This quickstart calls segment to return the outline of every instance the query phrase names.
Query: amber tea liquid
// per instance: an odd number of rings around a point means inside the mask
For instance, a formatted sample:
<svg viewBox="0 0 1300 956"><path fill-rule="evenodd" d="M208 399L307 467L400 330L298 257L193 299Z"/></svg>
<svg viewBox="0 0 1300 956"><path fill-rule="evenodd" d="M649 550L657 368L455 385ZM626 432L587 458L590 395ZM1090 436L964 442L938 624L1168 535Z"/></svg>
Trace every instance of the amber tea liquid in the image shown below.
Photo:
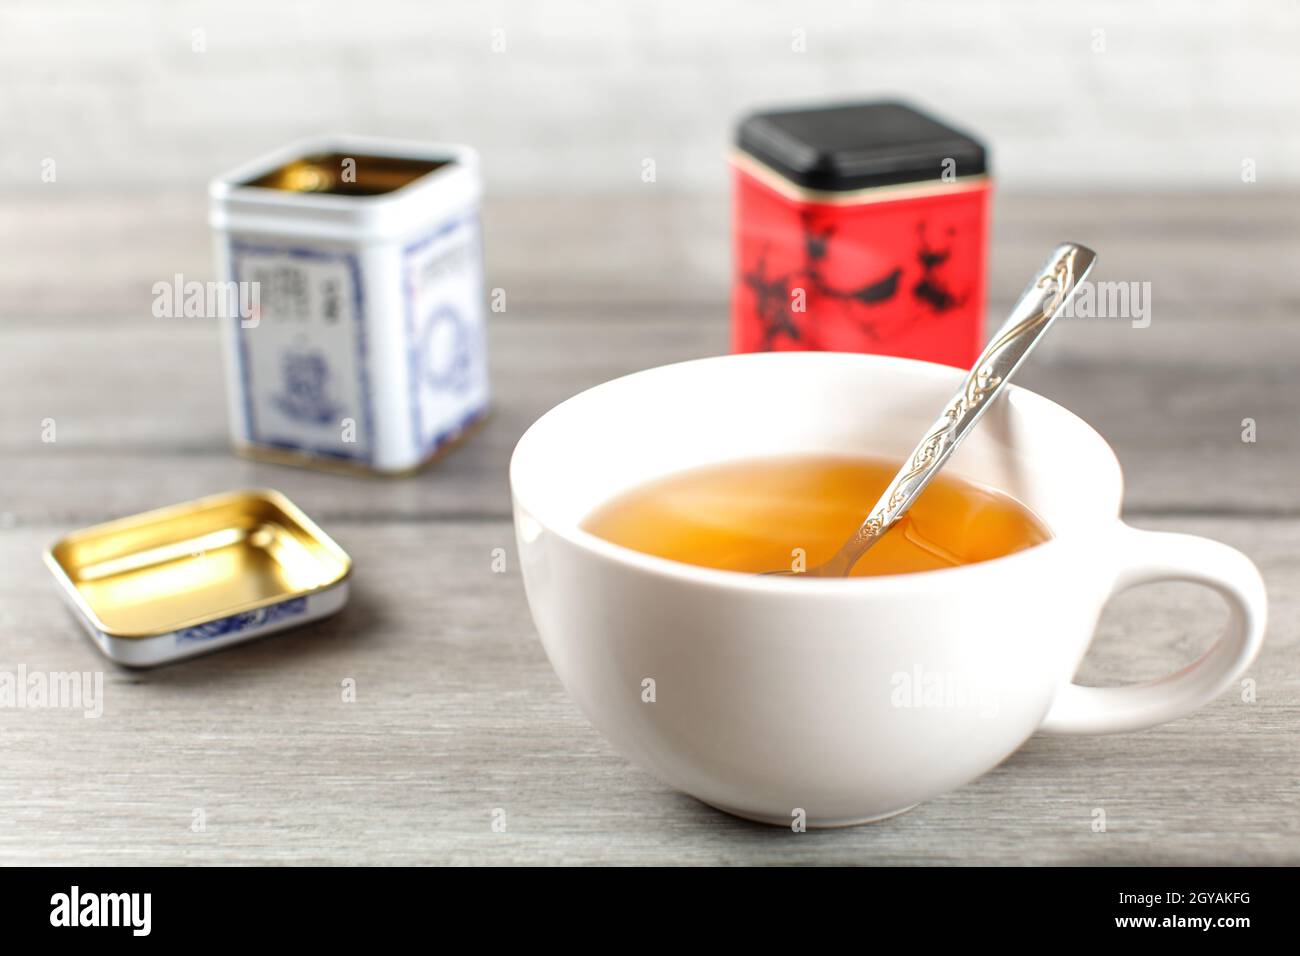
<svg viewBox="0 0 1300 956"><path fill-rule="evenodd" d="M643 553L704 567L752 573L791 568L801 548L808 568L832 556L858 527L900 466L896 461L824 456L792 456L738 461L698 468L664 477L620 495L597 509L582 523L585 529L601 538ZM1030 510L1005 494L941 473L894 528L872 547L853 569L852 576L888 575L953 567L1007 555L1047 540L1051 534Z"/></svg>

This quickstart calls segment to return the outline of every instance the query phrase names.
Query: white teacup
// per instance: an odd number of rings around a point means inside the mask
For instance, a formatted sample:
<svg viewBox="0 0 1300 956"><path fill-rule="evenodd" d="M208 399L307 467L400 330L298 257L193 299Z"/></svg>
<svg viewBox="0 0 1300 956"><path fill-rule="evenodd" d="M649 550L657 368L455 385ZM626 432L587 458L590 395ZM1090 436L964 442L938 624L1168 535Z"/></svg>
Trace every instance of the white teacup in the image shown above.
<svg viewBox="0 0 1300 956"><path fill-rule="evenodd" d="M622 753L666 782L732 814L777 825L840 826L886 818L986 773L1037 732L1072 734L1134 731L1181 717L1214 698L1241 675L1261 647L1266 615L1265 587L1254 565L1238 551L1207 538L1134 530L1119 521L1122 487L1119 462L1104 440L1079 418L1044 397L1012 386L945 467L947 472L1003 490L1030 507L1053 531L1051 541L999 559L940 571L859 579L805 579L720 572L644 555L597 538L579 527L586 516L613 496L666 474L727 460L809 452L904 457L963 378L958 369L887 357L807 352L725 356L651 369L585 391L542 416L521 438L509 473L523 577L534 620L555 671L592 722ZM1226 634L1196 663L1158 681L1102 690L1071 683L1107 599L1127 587L1159 580L1197 581L1223 594L1232 612Z"/></svg>

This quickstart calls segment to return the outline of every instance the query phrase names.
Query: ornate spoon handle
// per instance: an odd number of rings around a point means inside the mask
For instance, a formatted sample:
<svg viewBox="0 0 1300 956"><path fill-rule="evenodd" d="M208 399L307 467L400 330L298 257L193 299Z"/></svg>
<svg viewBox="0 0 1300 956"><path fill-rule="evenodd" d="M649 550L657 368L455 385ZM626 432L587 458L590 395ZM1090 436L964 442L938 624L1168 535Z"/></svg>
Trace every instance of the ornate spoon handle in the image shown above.
<svg viewBox="0 0 1300 956"><path fill-rule="evenodd" d="M1007 319L974 364L962 387L911 454L853 537L816 572L826 576L846 575L870 546L899 520L937 473L1003 388L1078 288L1096 261L1096 254L1083 246L1067 243L1058 247L1029 285Z"/></svg>

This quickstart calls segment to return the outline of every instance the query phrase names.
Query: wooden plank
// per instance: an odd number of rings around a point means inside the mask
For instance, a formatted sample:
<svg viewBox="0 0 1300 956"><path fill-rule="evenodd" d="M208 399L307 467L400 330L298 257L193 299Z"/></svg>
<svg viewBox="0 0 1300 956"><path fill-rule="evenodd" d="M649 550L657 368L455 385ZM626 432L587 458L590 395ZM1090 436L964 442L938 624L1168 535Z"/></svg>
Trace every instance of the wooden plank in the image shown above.
<svg viewBox="0 0 1300 956"><path fill-rule="evenodd" d="M1300 300L1287 263L1300 258L1300 194L1271 192L1243 184L1239 190L1195 195L1115 194L1063 196L996 191L992 227L989 290L992 310L1004 312L1053 245L1066 238L1092 245L1100 253L1097 280L1151 281L1157 318L1227 316L1236 321L1295 314ZM490 197L483 208L488 287L505 289L511 308L585 304L608 305L607 320L618 321L629 305L702 305L723 308L730 295L730 209L727 195L683 196L657 189L641 197ZM0 223L0 283L6 290L0 321L25 321L33 317L150 317L153 284L179 274L202 281L211 277L211 246L204 191L93 193L44 189L7 195Z"/></svg>
<svg viewBox="0 0 1300 956"><path fill-rule="evenodd" d="M713 308L642 308L613 321L601 307L555 307L494 316L490 328L495 413L481 431L427 472L409 480L370 482L239 460L228 451L220 351L214 329L203 319L61 324L56 336L45 321L0 326L0 367L8 398L0 406L0 510L10 522L90 522L228 488L253 485L277 486L322 517L373 516L400 518L509 513L505 469L516 440L538 415L575 392L629 371L727 350L726 319ZM1053 332L1052 350L1024 369L1019 380L1079 413L1113 443L1127 472L1127 508L1134 513L1166 511L1299 514L1300 382L1292 370L1300 347L1300 324L1284 319L1258 319L1247 335L1225 321L1180 319L1141 329L1108 320L1067 322ZM1244 418L1256 419L1257 442L1241 441ZM46 420L54 421L56 442L42 442ZM1212 455L1212 469L1199 464Z"/></svg>
<svg viewBox="0 0 1300 956"><path fill-rule="evenodd" d="M1258 702L1247 704L1230 693L1192 716L1146 733L1098 738L1037 738L984 778L889 822L850 830L797 834L740 822L672 791L622 759L586 722L550 670L530 624L506 521L371 524L333 521L328 528L356 557L354 599L337 619L167 668L134 674L106 664L67 614L36 552L57 529L0 529L0 671L105 671L104 716L94 720L70 710L4 710L4 771L0 776L0 862L11 863L962 863L1300 863L1300 735L1300 684L1292 665L1300 638L1300 567L1293 552L1300 521L1169 518L1142 524L1208 534L1243 548L1262 565L1274 602L1268 645L1250 674L1258 683ZM1220 613L1210 595L1170 584L1131 592L1108 611L1084 676L1096 684L1153 676L1187 661L1212 638ZM506 573L491 572L491 549L510 552ZM1093 809L1106 810L1107 832L1092 832ZM341 702L345 678L356 680L356 703ZM494 808L506 810L506 833L491 830ZM190 830L196 808L206 813L206 832Z"/></svg>

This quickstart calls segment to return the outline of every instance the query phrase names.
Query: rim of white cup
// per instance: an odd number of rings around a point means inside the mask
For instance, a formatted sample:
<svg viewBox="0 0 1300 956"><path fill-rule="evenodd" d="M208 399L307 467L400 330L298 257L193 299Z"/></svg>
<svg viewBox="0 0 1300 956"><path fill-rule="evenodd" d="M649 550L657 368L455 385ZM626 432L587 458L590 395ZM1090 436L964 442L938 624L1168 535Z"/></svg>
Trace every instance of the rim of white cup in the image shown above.
<svg viewBox="0 0 1300 956"><path fill-rule="evenodd" d="M566 406L630 379L684 366L752 360L770 361L775 356L790 356L806 362L808 356L860 359L867 363L915 365L921 374L951 376L962 371L956 367L902 357L843 352L811 351L785 351L729 354L668 363L613 378L572 395L543 414L522 434L512 454L508 472L513 503L544 530L594 555L635 570L688 583L765 592L780 592L785 589L812 594L846 594L880 590L927 589L960 576L965 580L1014 571L1015 567L1054 556L1063 547L1071 546L1085 535L1077 531L1060 534L1043 518L1052 536L1047 540L1007 555L952 567L894 574L851 577L806 577L794 575L768 575L703 567L648 554L608 541L582 528L580 523L562 526L549 525L535 517L539 509L520 499L515 478L521 449L531 433L549 417L561 415ZM999 400L1007 399L1066 417L1093 437L1115 474L1118 499L1113 517L1118 524L1123 500L1123 472L1117 456L1105 438L1083 419L1060 404L1013 382ZM593 502L592 511L606 502Z"/></svg>

